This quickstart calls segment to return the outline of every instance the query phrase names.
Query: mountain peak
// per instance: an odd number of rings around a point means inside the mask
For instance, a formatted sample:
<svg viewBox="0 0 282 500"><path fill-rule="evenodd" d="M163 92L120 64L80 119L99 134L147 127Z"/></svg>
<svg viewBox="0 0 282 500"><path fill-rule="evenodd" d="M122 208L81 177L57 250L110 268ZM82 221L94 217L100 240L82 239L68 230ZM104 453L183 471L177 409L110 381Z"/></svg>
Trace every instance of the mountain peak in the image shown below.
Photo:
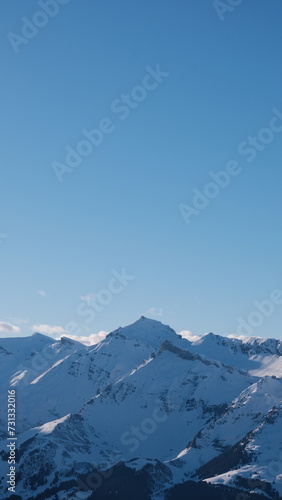
<svg viewBox="0 0 282 500"><path fill-rule="evenodd" d="M44 334L42 334L38 332L34 332L31 336L34 338L36 338L41 339L39 338L46 339L50 339L54 341L55 340L50 337Z"/></svg>
<svg viewBox="0 0 282 500"><path fill-rule="evenodd" d="M32 344L33 345L37 346L46 344L52 344L55 342L54 338L51 337L47 335L39 333L40 332L36 332L31 335L32 336L26 337L22 337L23 341L25 338L27 342Z"/></svg>
<svg viewBox="0 0 282 500"><path fill-rule="evenodd" d="M154 325L162 325L162 323L161 321L150 318L148 318L142 315L135 323L132 324L138 324L140 323L149 325L153 326Z"/></svg>
<svg viewBox="0 0 282 500"><path fill-rule="evenodd" d="M122 328L123 334L125 330L126 331L140 331L140 333L152 332L150 333L154 335L154 329L157 329L159 331L169 331L172 333L176 334L174 330L169 326L164 324L160 321L142 316L139 319L132 324Z"/></svg>
<svg viewBox="0 0 282 500"><path fill-rule="evenodd" d="M173 341L177 341L180 337L173 329L159 321L149 318L144 317L146 316L141 316L138 320L131 324L127 326L118 328L118 329L110 333L107 337L119 337L131 339L135 339L139 341L149 343L155 346L159 346L166 340Z"/></svg>

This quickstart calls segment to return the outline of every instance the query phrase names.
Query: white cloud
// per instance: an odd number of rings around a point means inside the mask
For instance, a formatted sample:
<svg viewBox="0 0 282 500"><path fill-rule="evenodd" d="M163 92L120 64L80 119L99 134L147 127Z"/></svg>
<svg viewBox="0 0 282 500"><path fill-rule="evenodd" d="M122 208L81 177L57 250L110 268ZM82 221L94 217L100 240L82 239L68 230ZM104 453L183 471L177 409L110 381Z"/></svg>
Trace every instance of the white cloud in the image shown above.
<svg viewBox="0 0 282 500"><path fill-rule="evenodd" d="M88 346L94 345L100 342L107 336L109 332L101 331L100 332L96 334L92 334L88 336L83 336L69 335L67 334L60 337L65 336L73 340L80 342L85 345Z"/></svg>
<svg viewBox="0 0 282 500"><path fill-rule="evenodd" d="M163 309L161 308L152 307L146 311L145 316L148 315L156 317L161 317L163 314Z"/></svg>
<svg viewBox="0 0 282 500"><path fill-rule="evenodd" d="M47 293L43 290L39 290L38 293L40 296L47 297Z"/></svg>
<svg viewBox="0 0 282 500"><path fill-rule="evenodd" d="M229 338L233 338L244 341L248 341L251 337L243 336L245 335L234 334L230 334L225 337Z"/></svg>
<svg viewBox="0 0 282 500"><path fill-rule="evenodd" d="M179 334L180 335L184 338L191 342L194 342L200 339L202 337L194 334L193 333L193 332L185 330L184 331L180 331Z"/></svg>
<svg viewBox="0 0 282 500"><path fill-rule="evenodd" d="M66 331L63 327L59 326L53 326L45 324L35 324L34 326L33 324L32 330L43 334L61 334L66 333Z"/></svg>
<svg viewBox="0 0 282 500"><path fill-rule="evenodd" d="M12 333L16 333L20 332L20 328L19 327L14 325L10 323L2 322L0 322L0 331L2 331Z"/></svg>
<svg viewBox="0 0 282 500"><path fill-rule="evenodd" d="M28 319L14 318L9 318L9 320L10 320L17 325L20 324L25 324L29 323L29 320Z"/></svg>

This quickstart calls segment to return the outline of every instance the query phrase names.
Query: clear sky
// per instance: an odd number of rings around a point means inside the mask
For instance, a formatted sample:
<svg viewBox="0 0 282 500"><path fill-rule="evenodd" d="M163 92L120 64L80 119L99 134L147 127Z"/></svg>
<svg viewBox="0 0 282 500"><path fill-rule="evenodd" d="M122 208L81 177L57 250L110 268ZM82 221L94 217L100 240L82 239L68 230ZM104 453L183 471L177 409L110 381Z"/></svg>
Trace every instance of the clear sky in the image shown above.
<svg viewBox="0 0 282 500"><path fill-rule="evenodd" d="M30 335L35 328L53 335L64 332L85 336L131 323L143 315L158 319L179 331L185 329L200 334L211 331L218 334L243 333L241 319L251 335L282 338L282 304L275 290L282 290L281 268L282 94L281 78L282 6L280 0L260 1L250 0L222 2L220 7L211 0L187 1L72 0L59 2L9 0L2 2L0 23L2 72L1 79L1 171L0 252L1 274L0 336ZM212 184L211 172L222 171L226 187ZM68 147L85 156L66 157ZM276 298L258 313L258 303ZM93 130L92 145L83 132ZM231 161L233 168L232 175L226 173Z"/></svg>

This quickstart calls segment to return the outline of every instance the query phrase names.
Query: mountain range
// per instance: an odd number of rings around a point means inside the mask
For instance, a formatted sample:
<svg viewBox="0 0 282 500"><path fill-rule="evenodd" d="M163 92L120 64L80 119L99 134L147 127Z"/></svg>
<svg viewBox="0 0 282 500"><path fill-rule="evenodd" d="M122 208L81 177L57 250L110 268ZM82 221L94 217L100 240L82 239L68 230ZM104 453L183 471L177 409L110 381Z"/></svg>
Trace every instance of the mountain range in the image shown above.
<svg viewBox="0 0 282 500"><path fill-rule="evenodd" d="M260 500L282 498L282 341L273 339L249 338L241 340L209 333L191 342L160 322L142 317L132 325L115 330L99 343L91 346L63 337L59 340L37 333L29 337L0 339L0 464L0 498L15 500L70 500L74 499L121 500ZM7 393L15 390L16 406L16 492L8 491L7 479L9 454L7 424Z"/></svg>

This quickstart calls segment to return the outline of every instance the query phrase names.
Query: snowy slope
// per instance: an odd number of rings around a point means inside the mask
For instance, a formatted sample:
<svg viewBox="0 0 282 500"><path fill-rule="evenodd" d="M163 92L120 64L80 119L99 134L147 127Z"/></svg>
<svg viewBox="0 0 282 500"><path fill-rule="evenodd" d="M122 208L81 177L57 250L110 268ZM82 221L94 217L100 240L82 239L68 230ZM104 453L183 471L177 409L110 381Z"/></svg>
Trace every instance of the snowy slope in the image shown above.
<svg viewBox="0 0 282 500"><path fill-rule="evenodd" d="M282 342L275 339L253 338L248 338L241 340L234 338L226 338L210 333L191 343L190 350L207 356L212 359L216 359L236 366L236 367L244 369L257 376L262 376L271 375L282 376Z"/></svg>
<svg viewBox="0 0 282 500"><path fill-rule="evenodd" d="M245 436L259 425L272 409L279 405L282 399L282 380L274 377L266 377L251 385L246 389L228 405L225 411L218 419L214 420L207 426L201 429L201 432L193 438L185 450L182 451L175 459L180 459L181 467L192 476L196 473L199 468L244 438Z"/></svg>
<svg viewBox="0 0 282 500"><path fill-rule="evenodd" d="M240 444L241 450L246 454L246 460L239 463L227 472L213 474L213 477L206 477L206 481L213 484L222 484L234 486L242 485L244 487L249 487L258 491L268 493L269 488L268 484L271 484L270 488L274 491L278 491L282 498L282 446L281 439L282 417L282 405L281 402L267 413L256 428L249 432Z"/></svg>

